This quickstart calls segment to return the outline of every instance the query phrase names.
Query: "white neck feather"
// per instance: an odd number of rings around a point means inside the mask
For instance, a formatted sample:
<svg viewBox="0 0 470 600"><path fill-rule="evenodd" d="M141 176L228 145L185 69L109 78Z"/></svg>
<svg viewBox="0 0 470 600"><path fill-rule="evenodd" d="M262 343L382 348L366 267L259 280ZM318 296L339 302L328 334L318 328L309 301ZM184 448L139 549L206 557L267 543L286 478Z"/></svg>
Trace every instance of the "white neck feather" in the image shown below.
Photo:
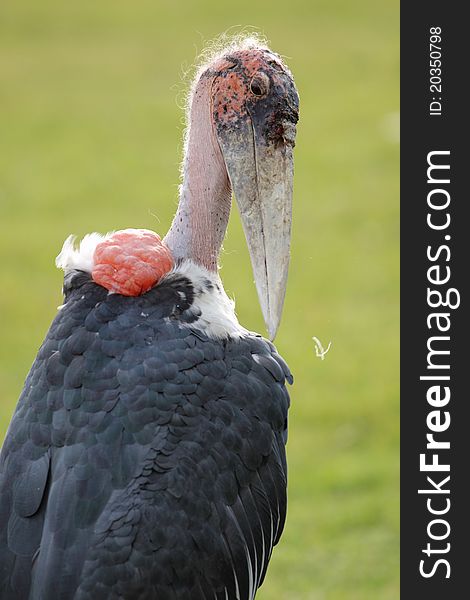
<svg viewBox="0 0 470 600"><path fill-rule="evenodd" d="M57 257L55 262L57 267L64 270L65 274L76 269L92 274L94 263L93 257L97 245L113 234L115 232L109 232L104 235L94 232L84 236L79 245L75 247L76 236L70 235L65 241L61 251Z"/></svg>
<svg viewBox="0 0 470 600"><path fill-rule="evenodd" d="M183 260L166 278L177 275L186 277L192 284L194 289L194 299L192 307L200 315L197 321L188 325L189 327L203 331L207 336L218 339L233 337L237 338L247 335L248 331L240 325L235 313L235 303L227 296L218 273L195 263L191 260ZM208 287L207 282L212 285Z"/></svg>

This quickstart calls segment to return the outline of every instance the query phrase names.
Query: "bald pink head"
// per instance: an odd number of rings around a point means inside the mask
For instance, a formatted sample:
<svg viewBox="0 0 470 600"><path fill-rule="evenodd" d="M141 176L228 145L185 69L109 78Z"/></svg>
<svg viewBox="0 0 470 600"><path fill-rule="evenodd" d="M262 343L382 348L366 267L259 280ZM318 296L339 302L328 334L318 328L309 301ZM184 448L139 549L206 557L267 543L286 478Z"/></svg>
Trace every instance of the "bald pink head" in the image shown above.
<svg viewBox="0 0 470 600"><path fill-rule="evenodd" d="M279 57L268 49L257 47L237 50L222 57L215 61L202 76L215 76L212 87L213 115L216 126L229 126L248 114L250 110L259 100L268 96L273 89L282 89L285 85L286 80L285 75L291 74ZM272 121L276 119L275 110L275 105L272 101L269 106L273 110ZM298 106L292 107L296 112ZM272 98L279 99L275 94Z"/></svg>
<svg viewBox="0 0 470 600"><path fill-rule="evenodd" d="M94 254L94 264L92 272L92 277L95 282L112 292L128 296L138 296L149 290L167 273L172 269L174 262L170 251L157 234L152 231L144 229L126 229L114 233L97 245Z"/></svg>

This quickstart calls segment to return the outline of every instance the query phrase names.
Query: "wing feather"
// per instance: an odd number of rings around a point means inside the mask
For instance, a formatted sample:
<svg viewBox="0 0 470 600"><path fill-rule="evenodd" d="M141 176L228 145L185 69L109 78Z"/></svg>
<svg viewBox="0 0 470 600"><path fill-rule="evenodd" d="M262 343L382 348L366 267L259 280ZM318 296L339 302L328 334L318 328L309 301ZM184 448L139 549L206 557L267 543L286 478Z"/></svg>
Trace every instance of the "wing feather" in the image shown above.
<svg viewBox="0 0 470 600"><path fill-rule="evenodd" d="M286 473L285 444L289 399L284 383L291 380L290 371L269 342L250 334L237 339L215 340L179 321L182 292L190 299L189 283L184 278L159 286L137 299L108 294L81 273L68 277L66 303L54 321L28 377L0 456L0 596L6 600L47 597L63 600L97 600L124 597L205 600L253 600L264 578L274 545L278 542L286 515Z"/></svg>

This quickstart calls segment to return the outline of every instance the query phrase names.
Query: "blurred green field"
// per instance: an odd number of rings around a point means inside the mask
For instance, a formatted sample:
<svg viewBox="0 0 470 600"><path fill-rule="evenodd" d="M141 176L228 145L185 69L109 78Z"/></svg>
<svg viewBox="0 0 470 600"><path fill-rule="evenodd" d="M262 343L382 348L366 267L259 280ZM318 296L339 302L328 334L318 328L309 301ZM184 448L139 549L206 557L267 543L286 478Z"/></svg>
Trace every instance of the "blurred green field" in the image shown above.
<svg viewBox="0 0 470 600"><path fill-rule="evenodd" d="M395 600L398 596L399 519L398 448L398 2L365 0L291 0L287 3L239 0L235 5L207 0L197 2L134 0L64 2L49 0L3 0L0 13L0 441L4 435L25 376L61 300L61 273L54 268L54 259L67 235L132 227L148 227L165 234L175 210L183 124L180 106L186 86L182 75L208 40L235 25L251 25L267 36L275 50L286 56L301 94L301 114L296 151L295 206L291 271L283 320L276 344L294 372L288 451L290 472L289 511L285 533L275 553L258 600ZM227 290L235 297L240 321L250 329L264 331L238 215L233 212L222 258L222 274ZM312 335L333 346L324 361L315 357Z"/></svg>

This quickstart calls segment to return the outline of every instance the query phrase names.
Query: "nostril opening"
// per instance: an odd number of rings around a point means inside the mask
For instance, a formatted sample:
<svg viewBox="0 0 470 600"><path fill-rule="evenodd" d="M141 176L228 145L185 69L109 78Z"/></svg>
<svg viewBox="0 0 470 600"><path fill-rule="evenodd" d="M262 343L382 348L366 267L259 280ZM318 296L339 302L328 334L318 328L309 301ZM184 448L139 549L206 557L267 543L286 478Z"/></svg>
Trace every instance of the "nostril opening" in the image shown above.
<svg viewBox="0 0 470 600"><path fill-rule="evenodd" d="M273 60L269 60L268 59L267 64L275 70L282 73L285 72L280 64Z"/></svg>

